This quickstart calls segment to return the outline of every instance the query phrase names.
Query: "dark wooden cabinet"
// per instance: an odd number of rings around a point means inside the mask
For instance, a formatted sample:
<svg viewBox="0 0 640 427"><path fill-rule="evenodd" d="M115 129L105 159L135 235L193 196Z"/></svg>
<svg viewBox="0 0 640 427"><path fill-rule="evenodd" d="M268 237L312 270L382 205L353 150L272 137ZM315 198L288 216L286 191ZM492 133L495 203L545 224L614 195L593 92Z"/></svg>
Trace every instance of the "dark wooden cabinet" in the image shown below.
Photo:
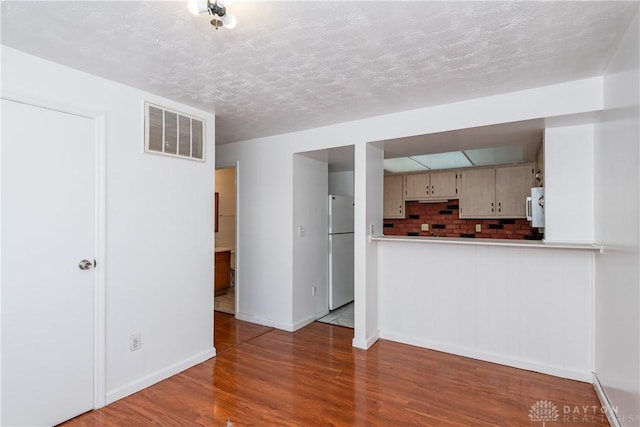
<svg viewBox="0 0 640 427"><path fill-rule="evenodd" d="M231 282L231 267L230 263L231 259L231 251L228 249L216 249L215 254L215 272L214 283L215 295L221 295L227 292Z"/></svg>

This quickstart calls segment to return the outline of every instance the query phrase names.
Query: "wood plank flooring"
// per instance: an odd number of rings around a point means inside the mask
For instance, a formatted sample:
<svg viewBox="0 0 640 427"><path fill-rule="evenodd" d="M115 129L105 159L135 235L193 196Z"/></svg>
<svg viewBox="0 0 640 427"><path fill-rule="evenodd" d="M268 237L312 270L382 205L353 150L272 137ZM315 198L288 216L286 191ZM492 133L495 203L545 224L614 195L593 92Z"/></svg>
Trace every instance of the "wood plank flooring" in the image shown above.
<svg viewBox="0 0 640 427"><path fill-rule="evenodd" d="M99 410L91 412L64 423L64 427L159 426L460 426L543 426L542 421L529 420L531 406L542 399L552 402L558 410L557 421L547 426L607 426L592 385L503 366L382 340L366 351L351 347L353 329L316 322L293 334L236 320L231 316L216 312L215 323L217 357Z"/></svg>

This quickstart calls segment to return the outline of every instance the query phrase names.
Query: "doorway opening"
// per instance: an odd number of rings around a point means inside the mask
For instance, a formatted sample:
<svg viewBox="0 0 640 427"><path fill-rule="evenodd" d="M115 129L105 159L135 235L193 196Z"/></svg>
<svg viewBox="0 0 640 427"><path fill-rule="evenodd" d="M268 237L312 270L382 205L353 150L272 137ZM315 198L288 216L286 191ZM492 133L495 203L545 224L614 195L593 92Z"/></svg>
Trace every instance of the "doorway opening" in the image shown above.
<svg viewBox="0 0 640 427"><path fill-rule="evenodd" d="M214 310L220 312L232 315L236 314L236 242L237 214L236 210L237 188L236 167L216 169L215 176L214 224L215 232L214 236L215 258L214 283Z"/></svg>
<svg viewBox="0 0 640 427"><path fill-rule="evenodd" d="M302 324L306 323L304 318L347 327L354 328L354 161L355 147L352 145L301 153L294 157L294 223L296 228L294 238L294 316Z"/></svg>

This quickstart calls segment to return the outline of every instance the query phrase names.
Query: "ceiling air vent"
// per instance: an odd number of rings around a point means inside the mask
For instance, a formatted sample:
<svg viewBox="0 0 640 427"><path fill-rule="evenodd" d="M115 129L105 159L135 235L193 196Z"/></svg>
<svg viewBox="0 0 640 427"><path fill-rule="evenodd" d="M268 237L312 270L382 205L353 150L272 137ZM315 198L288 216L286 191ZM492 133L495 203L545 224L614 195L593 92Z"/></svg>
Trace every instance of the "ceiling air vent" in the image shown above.
<svg viewBox="0 0 640 427"><path fill-rule="evenodd" d="M204 160L204 120L145 102L145 151L196 160Z"/></svg>

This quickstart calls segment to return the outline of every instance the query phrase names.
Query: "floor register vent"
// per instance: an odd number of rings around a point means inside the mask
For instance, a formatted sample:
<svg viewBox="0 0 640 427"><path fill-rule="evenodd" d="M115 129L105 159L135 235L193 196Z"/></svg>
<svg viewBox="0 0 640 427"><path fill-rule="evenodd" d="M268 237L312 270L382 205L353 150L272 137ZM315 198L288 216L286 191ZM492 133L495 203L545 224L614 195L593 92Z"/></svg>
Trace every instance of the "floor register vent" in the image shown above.
<svg viewBox="0 0 640 427"><path fill-rule="evenodd" d="M145 102L145 152L162 154L182 158L197 160L204 160L204 120Z"/></svg>

